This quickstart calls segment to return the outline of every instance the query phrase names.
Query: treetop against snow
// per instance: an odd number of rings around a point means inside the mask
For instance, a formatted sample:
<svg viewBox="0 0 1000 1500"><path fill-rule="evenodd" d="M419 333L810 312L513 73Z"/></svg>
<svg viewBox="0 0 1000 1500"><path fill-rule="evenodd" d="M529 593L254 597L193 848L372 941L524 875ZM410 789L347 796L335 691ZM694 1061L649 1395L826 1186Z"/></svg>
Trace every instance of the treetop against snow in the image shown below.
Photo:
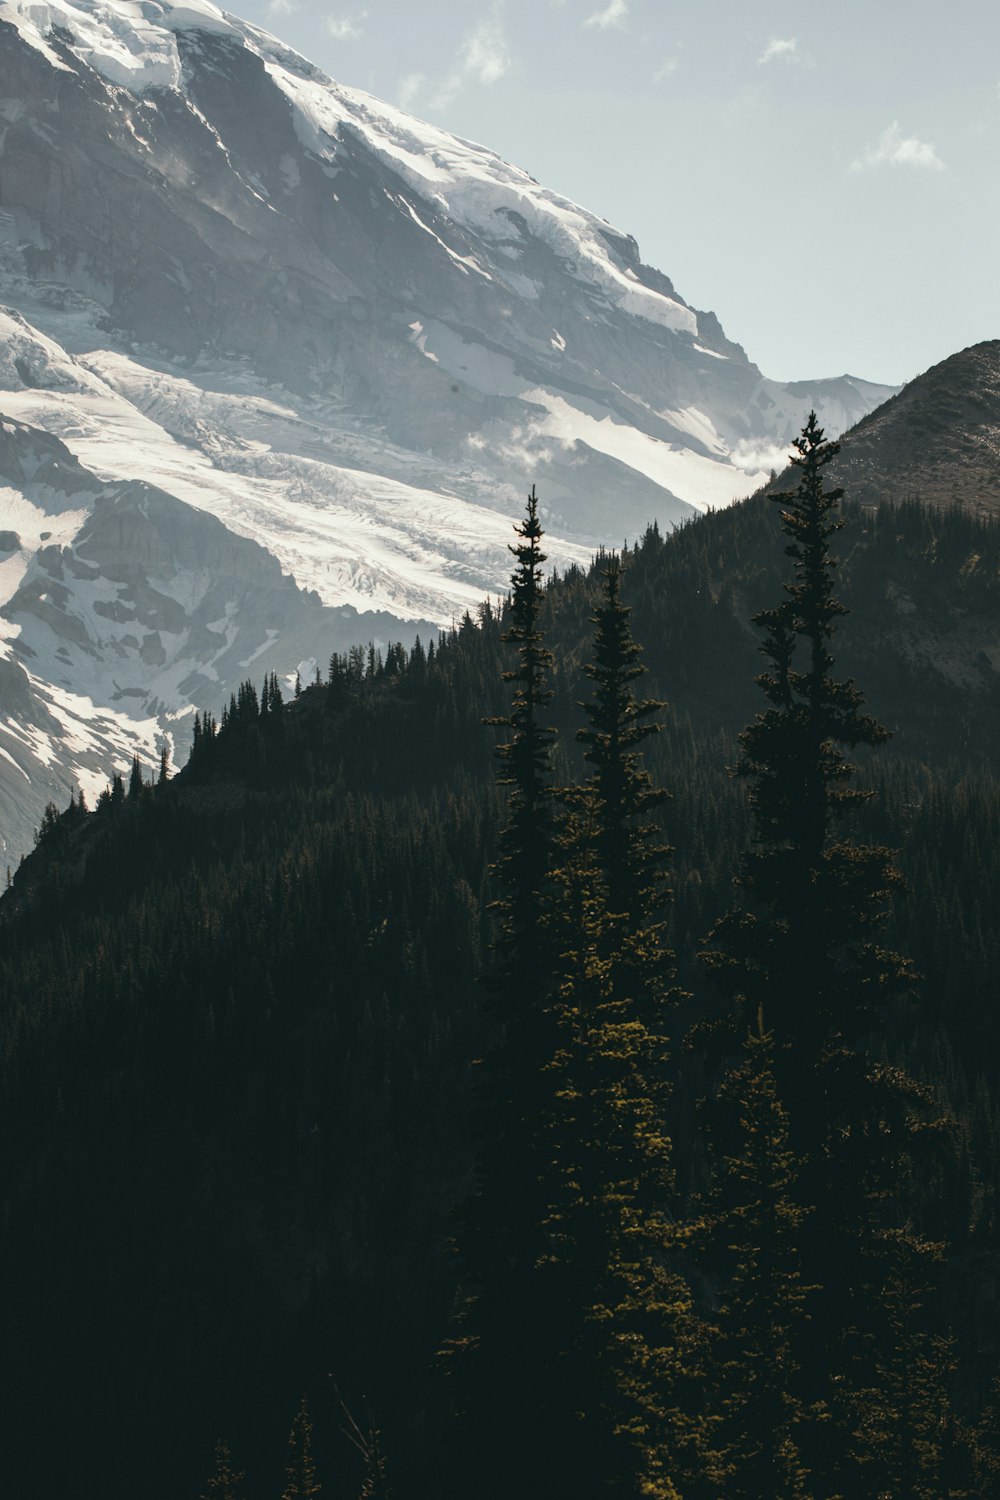
<svg viewBox="0 0 1000 1500"><path fill-rule="evenodd" d="M323 159L334 161L345 130L361 139L373 155L392 168L417 195L472 233L492 243L518 238L518 221L575 267L576 273L624 311L670 330L698 336L697 316L682 302L644 285L635 272L618 264L606 236L626 237L574 203L549 190L487 148L453 136L363 92L341 86L274 37L203 0L171 5L163 0L0 0L0 19L9 22L58 69L68 67L49 45L54 29L71 38L68 45L81 61L109 82L137 93L163 88L184 91L183 67L176 34L182 30L227 35L261 58L273 82L289 100L302 148Z"/></svg>

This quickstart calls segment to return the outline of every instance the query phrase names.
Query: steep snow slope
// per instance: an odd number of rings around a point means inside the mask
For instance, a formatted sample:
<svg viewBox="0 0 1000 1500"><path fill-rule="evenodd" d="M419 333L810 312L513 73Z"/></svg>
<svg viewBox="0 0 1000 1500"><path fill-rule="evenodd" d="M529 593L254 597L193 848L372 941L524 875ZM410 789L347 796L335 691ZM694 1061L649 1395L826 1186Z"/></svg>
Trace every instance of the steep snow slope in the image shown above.
<svg viewBox="0 0 1000 1500"><path fill-rule="evenodd" d="M49 434L62 444L59 473L76 462L70 490L49 495L6 472L0 508L0 592L0 712L17 744L0 757L0 839L20 850L50 791L105 772L140 739L153 759L156 735L181 736L194 704L215 707L235 676L325 657L337 642L444 624L506 581L510 526L532 481L541 492L553 561L585 559L591 547L728 502L763 480L811 404L834 431L852 423L889 392L848 377L788 387L765 379L710 315L688 307L666 276L642 264L635 241L489 152L333 82L273 38L201 0L0 0L0 401L13 453ZM83 730L57 726L57 698L29 726L24 693L73 695L74 724L113 724L84 766L74 748ZM267 588L289 605L266 619L245 548L253 544L276 570ZM241 561L224 600L197 564L199 546ZM159 624L149 588L185 612Z"/></svg>

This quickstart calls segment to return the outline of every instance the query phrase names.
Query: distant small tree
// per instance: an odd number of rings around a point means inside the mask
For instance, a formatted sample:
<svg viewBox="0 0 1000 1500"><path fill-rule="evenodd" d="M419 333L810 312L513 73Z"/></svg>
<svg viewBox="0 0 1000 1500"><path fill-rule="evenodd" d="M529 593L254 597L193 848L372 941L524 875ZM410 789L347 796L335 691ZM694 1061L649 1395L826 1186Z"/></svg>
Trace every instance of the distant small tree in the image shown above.
<svg viewBox="0 0 1000 1500"><path fill-rule="evenodd" d="M40 845L58 829L60 822L60 813L54 802L50 801L46 804L40 824L35 833L35 843L36 847Z"/></svg>
<svg viewBox="0 0 1000 1500"><path fill-rule="evenodd" d="M132 760L128 790L128 802L137 802L141 799L144 789L144 785L139 757L135 754Z"/></svg>
<svg viewBox="0 0 1000 1500"><path fill-rule="evenodd" d="M303 1398L289 1434L289 1460L286 1466L286 1481L281 1500L307 1500L320 1492L321 1486L316 1477L316 1470L311 1451L312 1429L307 1399Z"/></svg>
<svg viewBox="0 0 1000 1500"><path fill-rule="evenodd" d="M233 1469L230 1448L221 1439L215 1445L215 1467L207 1482L206 1491L200 1500L240 1500L240 1486L245 1476L243 1472Z"/></svg>
<svg viewBox="0 0 1000 1500"><path fill-rule="evenodd" d="M357 1422L338 1391L337 1397L343 1418L341 1431L361 1457L364 1465L364 1478L357 1500L390 1500L391 1494L388 1482L386 1460L381 1445L381 1435L365 1403L364 1408L364 1426Z"/></svg>

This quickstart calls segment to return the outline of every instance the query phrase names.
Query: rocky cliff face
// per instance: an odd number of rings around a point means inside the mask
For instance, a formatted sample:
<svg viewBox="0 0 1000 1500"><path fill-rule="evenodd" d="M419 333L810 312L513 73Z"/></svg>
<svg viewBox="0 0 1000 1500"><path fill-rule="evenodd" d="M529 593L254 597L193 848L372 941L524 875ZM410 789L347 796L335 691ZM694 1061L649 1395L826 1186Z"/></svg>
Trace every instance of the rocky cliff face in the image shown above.
<svg viewBox="0 0 1000 1500"><path fill-rule="evenodd" d="M566 564L657 521L668 525L752 490L765 477L811 404L839 431L890 393L850 377L789 387L767 380L710 315L690 308L666 276L642 263L635 241L491 154L333 82L278 42L206 2L0 0L0 407L9 440L0 507L0 649L13 674L0 704L8 729L20 722L18 661L30 672L29 693L77 693L82 723L112 711L123 728L115 752L177 731L197 705L214 707L238 674L323 660L347 632L394 636L448 621L506 582L510 526L532 481L541 492L553 560ZM79 772L64 742L39 721L32 752L15 750L14 786L29 754L31 788L15 821L0 823L0 839L19 849L54 777L63 793Z"/></svg>

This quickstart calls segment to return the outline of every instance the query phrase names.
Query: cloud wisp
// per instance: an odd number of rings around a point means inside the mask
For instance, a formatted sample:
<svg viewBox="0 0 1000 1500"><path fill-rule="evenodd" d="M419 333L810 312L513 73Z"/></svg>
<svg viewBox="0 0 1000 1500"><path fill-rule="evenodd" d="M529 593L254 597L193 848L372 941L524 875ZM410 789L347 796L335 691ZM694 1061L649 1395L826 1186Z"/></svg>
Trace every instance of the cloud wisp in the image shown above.
<svg viewBox="0 0 1000 1500"><path fill-rule="evenodd" d="M495 12L481 20L466 36L460 46L452 69L431 102L433 108L445 108L469 85L491 86L506 74L511 64L510 52L499 13Z"/></svg>
<svg viewBox="0 0 1000 1500"><path fill-rule="evenodd" d="M267 0L266 9L269 19L278 19L290 16L298 10L297 0Z"/></svg>
<svg viewBox="0 0 1000 1500"><path fill-rule="evenodd" d="M398 101L401 108L408 110L415 101L426 83L426 75L421 72L411 72L403 77L400 81L397 92Z"/></svg>
<svg viewBox="0 0 1000 1500"><path fill-rule="evenodd" d="M357 39L362 35L363 29L362 23L367 17L367 11L362 11L355 16L348 16L340 17L332 15L327 16L325 24L329 35L337 40L346 40ZM279 0L280 4L285 0Z"/></svg>
<svg viewBox="0 0 1000 1500"><path fill-rule="evenodd" d="M792 63L797 63L802 61L796 38L771 38L757 60L759 65L764 65L776 60Z"/></svg>
<svg viewBox="0 0 1000 1500"><path fill-rule="evenodd" d="M904 138L897 121L893 121L882 134L876 143L868 145L857 159L852 162L850 170L856 172L888 166L904 166L934 171L942 171L946 167L932 143L922 141L914 136Z"/></svg>
<svg viewBox="0 0 1000 1500"><path fill-rule="evenodd" d="M584 27L605 30L619 25L626 19L628 12L628 0L610 0L604 9L593 13L583 23Z"/></svg>

